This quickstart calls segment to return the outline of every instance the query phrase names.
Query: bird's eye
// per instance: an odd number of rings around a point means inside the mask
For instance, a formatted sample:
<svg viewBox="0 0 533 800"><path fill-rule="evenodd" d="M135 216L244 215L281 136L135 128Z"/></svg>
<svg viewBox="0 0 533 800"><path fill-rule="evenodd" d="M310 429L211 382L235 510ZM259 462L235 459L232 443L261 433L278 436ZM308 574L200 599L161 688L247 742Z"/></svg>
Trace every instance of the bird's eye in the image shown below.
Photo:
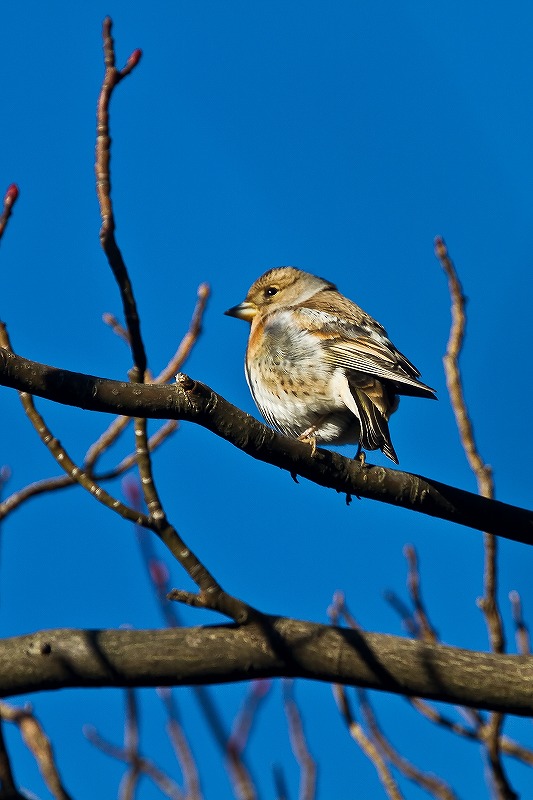
<svg viewBox="0 0 533 800"><path fill-rule="evenodd" d="M271 297L275 295L279 291L278 287L274 286L269 286L265 291L265 296L267 297Z"/></svg>

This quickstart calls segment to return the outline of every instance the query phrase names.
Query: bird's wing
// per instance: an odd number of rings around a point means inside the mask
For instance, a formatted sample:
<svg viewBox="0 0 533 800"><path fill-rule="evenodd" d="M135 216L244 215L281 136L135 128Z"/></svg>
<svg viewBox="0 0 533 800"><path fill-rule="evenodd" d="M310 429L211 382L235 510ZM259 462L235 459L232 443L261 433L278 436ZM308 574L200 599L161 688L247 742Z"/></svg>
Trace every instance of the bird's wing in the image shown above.
<svg viewBox="0 0 533 800"><path fill-rule="evenodd" d="M430 397L434 396L434 390L416 379L421 375L414 365L401 353L391 343L382 327L366 315L356 322L348 322L330 311L300 307L298 311L299 323L321 339L325 357L333 366L364 373L392 382L400 393L410 387L412 393Z"/></svg>

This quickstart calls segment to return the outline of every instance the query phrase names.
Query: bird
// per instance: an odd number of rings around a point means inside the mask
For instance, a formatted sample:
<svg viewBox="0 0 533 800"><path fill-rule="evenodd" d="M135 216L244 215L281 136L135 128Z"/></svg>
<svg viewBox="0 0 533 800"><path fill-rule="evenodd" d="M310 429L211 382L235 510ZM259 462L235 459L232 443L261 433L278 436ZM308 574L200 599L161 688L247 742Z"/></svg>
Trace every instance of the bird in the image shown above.
<svg viewBox="0 0 533 800"><path fill-rule="evenodd" d="M291 266L281 266L268 270L252 284L243 302L227 310L225 314L251 323L245 359L245 374L253 398L264 419L276 430L288 436L309 442L314 456L317 444L358 444L357 454L364 463L364 451L380 450L395 463L400 463L390 437L389 418L398 408L400 394L436 399L435 390L418 380L420 372L391 342L384 327L357 305L342 294L332 282Z"/></svg>

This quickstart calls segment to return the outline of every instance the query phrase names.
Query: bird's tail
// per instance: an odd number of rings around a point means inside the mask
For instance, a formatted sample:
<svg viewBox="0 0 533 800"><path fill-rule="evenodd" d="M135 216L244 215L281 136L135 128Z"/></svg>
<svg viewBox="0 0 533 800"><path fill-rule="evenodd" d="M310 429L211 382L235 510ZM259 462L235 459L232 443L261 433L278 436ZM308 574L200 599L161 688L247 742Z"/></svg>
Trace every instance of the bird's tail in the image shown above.
<svg viewBox="0 0 533 800"><path fill-rule="evenodd" d="M358 410L361 429L361 447L365 450L374 450L379 449L397 465L399 462L391 440L387 419L381 411L375 405L365 391L354 386L351 386L352 393Z"/></svg>

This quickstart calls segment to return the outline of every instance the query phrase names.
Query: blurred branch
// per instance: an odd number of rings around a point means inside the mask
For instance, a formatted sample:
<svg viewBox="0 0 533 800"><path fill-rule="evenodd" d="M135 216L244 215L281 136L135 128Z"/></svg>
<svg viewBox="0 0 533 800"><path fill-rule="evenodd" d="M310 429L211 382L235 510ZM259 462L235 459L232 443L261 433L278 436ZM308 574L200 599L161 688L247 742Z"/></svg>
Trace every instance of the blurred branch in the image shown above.
<svg viewBox="0 0 533 800"><path fill-rule="evenodd" d="M5 741L3 726L3 721L0 717L0 798L7 798L24 797L17 792L9 756Z"/></svg>
<svg viewBox="0 0 533 800"><path fill-rule="evenodd" d="M286 679L282 681L284 705L289 728L289 733L292 749L300 768L300 783L299 800L313 800L316 796L316 784L317 766L309 750L306 739L301 715L294 694L294 681Z"/></svg>
<svg viewBox="0 0 533 800"><path fill-rule="evenodd" d="M359 687L357 694L360 706L369 734L364 736L373 746L371 753L378 752L382 758L394 765L402 774L440 800L456 800L456 795L445 781L420 769L398 752L381 730L366 691ZM418 638L423 641L436 642L436 638L428 634L433 630L425 615L419 590L419 578L415 549L406 547L409 566L409 574L408 585L415 609L423 612L417 622L413 621L418 633ZM348 609L344 593L336 591L332 603L328 610L328 614L334 625L342 616L351 629L361 631L361 627ZM340 708L346 718L348 707L345 693L337 691L337 696L342 702Z"/></svg>
<svg viewBox="0 0 533 800"><path fill-rule="evenodd" d="M202 800L202 794L197 766L189 744L179 720L176 706L171 689L167 687L158 687L157 692L165 707L167 714L167 731L184 778L185 786L184 794L188 800Z"/></svg>
<svg viewBox="0 0 533 800"><path fill-rule="evenodd" d="M107 312L102 315L102 319L105 324L109 326L113 333L114 333L126 343L130 346L130 337L128 331L124 328L113 314L109 312Z"/></svg>
<svg viewBox="0 0 533 800"><path fill-rule="evenodd" d="M249 683L240 709L234 720L232 731L226 743L224 754L227 762L228 770L236 797L240 800L255 800L258 795L250 773L243 760L244 751L248 743L258 710L270 688L270 682L261 680Z"/></svg>
<svg viewBox="0 0 533 800"><path fill-rule="evenodd" d="M32 712L30 708L17 708L0 699L0 717L3 721L14 723L19 729L23 740L35 759L44 780L52 796L58 800L72 800L62 782L56 764L51 744L41 725Z"/></svg>
<svg viewBox="0 0 533 800"><path fill-rule="evenodd" d="M421 770L397 751L383 733L380 728L367 694L364 690L359 690L358 695L361 711L369 731L377 745L389 761L405 776L420 786L435 797L441 800L457 800L457 796L446 782L436 776Z"/></svg>
<svg viewBox="0 0 533 800"><path fill-rule="evenodd" d="M332 689L337 705L351 736L374 766L387 795L390 800L403 800L403 796L382 754L376 744L365 732L362 726L355 718L345 690L341 685L334 685Z"/></svg>
<svg viewBox="0 0 533 800"><path fill-rule="evenodd" d="M404 554L408 564L407 586L414 610L416 624L418 632L418 637L426 641L437 642L438 638L426 612L422 598L420 588L420 575L418 565L418 557L415 548L411 545L404 546Z"/></svg>
<svg viewBox="0 0 533 800"><path fill-rule="evenodd" d="M125 692L126 710L124 728L124 752L126 756L129 767L122 780L119 795L119 800L132 800L135 796L137 786L142 772L141 765L139 721L138 716L138 706L135 691L131 688L127 688Z"/></svg>
<svg viewBox="0 0 533 800"><path fill-rule="evenodd" d="M27 360L0 347L0 384L64 404L102 412L121 413L130 416L141 414L147 418L180 419L201 425L253 457L309 479L318 485L406 508L528 544L533 544L533 512L497 501L493 501L430 479L388 468L365 465L330 451L318 449L312 458L308 444L278 434L231 404L208 387L181 374L176 385L131 384L58 369Z"/></svg>
<svg viewBox="0 0 533 800"><path fill-rule="evenodd" d="M510 591L509 596L511 604L516 637L517 648L518 652L525 655L530 653L530 639L528 629L523 617L521 599L519 593L516 591Z"/></svg>
<svg viewBox="0 0 533 800"><path fill-rule="evenodd" d="M143 774L150 778L166 796L174 800L186 800L178 785L149 759L138 755L132 768L136 774ZM89 742L111 758L131 764L131 756L126 747L117 746L107 741L91 726L86 725L83 731ZM127 780L121 784L120 800L134 796L127 794L133 788L131 780L132 770L126 776Z"/></svg>

